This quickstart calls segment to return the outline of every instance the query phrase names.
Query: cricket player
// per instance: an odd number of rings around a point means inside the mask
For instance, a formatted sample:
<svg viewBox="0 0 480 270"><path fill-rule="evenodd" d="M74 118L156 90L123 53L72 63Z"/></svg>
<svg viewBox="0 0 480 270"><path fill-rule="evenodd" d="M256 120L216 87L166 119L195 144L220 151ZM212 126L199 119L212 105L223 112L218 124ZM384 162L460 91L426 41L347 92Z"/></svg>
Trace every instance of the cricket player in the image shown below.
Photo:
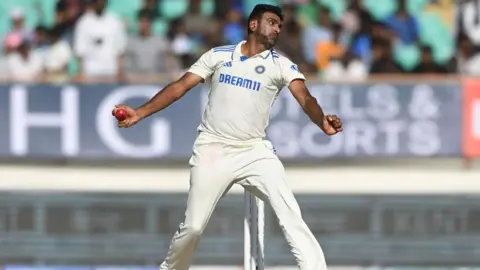
<svg viewBox="0 0 480 270"><path fill-rule="evenodd" d="M203 232L220 198L235 184L241 185L247 190L272 206L292 252L301 270L323 270L327 269L323 252L319 244L301 216L301 212L293 193L287 183L285 171L270 142L265 139L272 105L282 89L289 89L311 120L326 134L330 136L342 131L342 122L336 115L325 115L315 98L310 94L305 83L305 78L294 63L273 49L281 30L283 17L280 8L272 5L260 4L255 7L248 18L248 39L237 44L213 48L202 55L180 79L168 85L142 106L136 109L123 105L117 105L112 113L119 108L125 109L128 114L127 118L119 123L119 127L128 128L149 116L164 109L183 96L191 89L208 78L212 78L208 102L201 121L190 161L190 189L184 221L174 235L166 258L160 266L162 270L185 270L189 268L191 260Z"/></svg>

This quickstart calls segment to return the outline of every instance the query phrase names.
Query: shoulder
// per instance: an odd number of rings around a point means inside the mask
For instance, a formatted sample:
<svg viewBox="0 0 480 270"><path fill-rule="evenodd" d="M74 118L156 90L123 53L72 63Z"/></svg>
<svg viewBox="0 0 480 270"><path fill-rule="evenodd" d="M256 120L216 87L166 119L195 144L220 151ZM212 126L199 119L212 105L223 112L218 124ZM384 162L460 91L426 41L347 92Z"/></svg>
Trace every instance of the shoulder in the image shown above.
<svg viewBox="0 0 480 270"><path fill-rule="evenodd" d="M231 53L229 54L233 53L237 45L222 45L224 46L220 46L212 48L211 51L213 53Z"/></svg>
<svg viewBox="0 0 480 270"><path fill-rule="evenodd" d="M272 56L274 60L281 69L282 70L291 69L297 71L298 71L298 66L292 61L287 57L274 50L272 50Z"/></svg>
<svg viewBox="0 0 480 270"><path fill-rule="evenodd" d="M115 13L110 11L106 11L104 15L106 19L116 22L120 22L121 20L120 16L119 16Z"/></svg>
<svg viewBox="0 0 480 270"><path fill-rule="evenodd" d="M93 20L94 18L93 14L91 14L93 13L89 11L87 12L86 12L82 15L79 17L78 22L79 23L84 23L88 22L87 23Z"/></svg>
<svg viewBox="0 0 480 270"><path fill-rule="evenodd" d="M207 57L207 59L208 59L214 63L218 63L224 61L228 61L232 59L232 56L236 47L236 45L224 45L226 46L221 46L212 48L204 53L203 55Z"/></svg>

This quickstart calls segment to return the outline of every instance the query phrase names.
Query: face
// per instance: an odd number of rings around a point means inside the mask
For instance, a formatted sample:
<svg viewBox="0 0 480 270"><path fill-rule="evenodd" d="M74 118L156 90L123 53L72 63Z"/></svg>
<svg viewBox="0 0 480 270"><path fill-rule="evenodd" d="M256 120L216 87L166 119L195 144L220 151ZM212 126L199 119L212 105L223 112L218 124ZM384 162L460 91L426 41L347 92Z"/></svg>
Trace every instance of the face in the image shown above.
<svg viewBox="0 0 480 270"><path fill-rule="evenodd" d="M428 50L425 50L422 54L422 60L423 62L428 64L432 62L433 58L432 52Z"/></svg>
<svg viewBox="0 0 480 270"><path fill-rule="evenodd" d="M331 25L331 21L329 12L325 9L322 9L319 13L318 20L319 18L319 24L323 26L330 27Z"/></svg>
<svg viewBox="0 0 480 270"><path fill-rule="evenodd" d="M22 18L18 18L13 20L13 25L15 29L19 29L23 28L24 24L24 19Z"/></svg>
<svg viewBox="0 0 480 270"><path fill-rule="evenodd" d="M146 2L146 6L151 9L155 9L157 6L157 1L155 0L147 0Z"/></svg>
<svg viewBox="0 0 480 270"><path fill-rule="evenodd" d="M250 25L249 26L253 33L256 37L258 41L262 44L268 49L273 48L277 41L282 27L282 22L279 16L275 14L270 12L265 12L259 20L254 20L250 21Z"/></svg>
<svg viewBox="0 0 480 270"><path fill-rule="evenodd" d="M145 35L149 35L151 30L151 21L149 19L145 18L141 18L139 22L139 29L140 33Z"/></svg>
<svg viewBox="0 0 480 270"><path fill-rule="evenodd" d="M103 12L107 4L107 0L96 0L95 6L94 7L95 11L99 13Z"/></svg>

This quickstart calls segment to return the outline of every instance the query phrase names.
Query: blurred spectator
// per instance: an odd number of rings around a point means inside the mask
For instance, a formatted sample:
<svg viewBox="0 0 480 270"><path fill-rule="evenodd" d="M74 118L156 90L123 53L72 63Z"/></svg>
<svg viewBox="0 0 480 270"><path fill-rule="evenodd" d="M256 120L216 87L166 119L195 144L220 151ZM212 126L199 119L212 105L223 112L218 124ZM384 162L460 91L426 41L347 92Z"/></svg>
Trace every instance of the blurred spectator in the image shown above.
<svg viewBox="0 0 480 270"><path fill-rule="evenodd" d="M286 2L281 6L283 14L283 23L284 25L289 23L293 21L296 22L297 22L297 14L296 5Z"/></svg>
<svg viewBox="0 0 480 270"><path fill-rule="evenodd" d="M85 0L58 0L56 5L55 24L61 26L64 31L65 32L61 34L70 42L68 43L73 44L73 33L74 27L80 16L84 13L86 9Z"/></svg>
<svg viewBox="0 0 480 270"><path fill-rule="evenodd" d="M128 74L143 75L141 74L148 75L160 73L171 73L179 70L179 63L177 63L171 53L170 45L166 39L152 34L152 19L149 12L141 12L139 20L139 28L138 35L132 36L129 37L126 53L126 65Z"/></svg>
<svg viewBox="0 0 480 270"><path fill-rule="evenodd" d="M13 8L10 13L10 17L12 21L12 28L6 35L4 39L4 50L11 49L15 50L20 46L20 42L12 42L13 39L18 40L19 38L22 40L27 39L31 40L33 34L28 30L26 29L25 24L25 16L23 10L20 8ZM13 38L10 37L13 36Z"/></svg>
<svg viewBox="0 0 480 270"><path fill-rule="evenodd" d="M478 46L474 46L471 40L465 35L461 35L459 39L459 45L458 52L455 58L455 62L452 64L455 66L454 70L458 73L463 75L467 75L480 76L480 50Z"/></svg>
<svg viewBox="0 0 480 270"><path fill-rule="evenodd" d="M355 35L357 33L367 33L369 29L371 29L374 20L370 13L367 10L364 5L362 0L350 0L350 3L346 11L343 15L341 19L341 24L345 31L351 35Z"/></svg>
<svg viewBox="0 0 480 270"><path fill-rule="evenodd" d="M243 19L243 15L241 9L233 8L229 10L226 16L226 20L223 31L224 41L227 44L237 44L246 38L245 24Z"/></svg>
<svg viewBox="0 0 480 270"><path fill-rule="evenodd" d="M105 10L107 0L90 0L91 5L86 13L80 17L75 29L75 37L74 50L79 60L80 71L77 79L82 80L87 78L92 79L111 79L116 76L117 80L124 81L123 62L123 57L126 47L126 32L121 20L115 15Z"/></svg>
<svg viewBox="0 0 480 270"><path fill-rule="evenodd" d="M216 21L210 17L205 15L201 13L201 6L202 0L190 0L189 10L187 12L183 17L184 17L185 26L188 33L192 34L195 39L199 42L203 42L210 37L209 36L214 34L218 35L218 32L215 32L218 27Z"/></svg>
<svg viewBox="0 0 480 270"><path fill-rule="evenodd" d="M374 21L372 25L372 34L371 32L372 39L380 40L381 39L394 41L395 39L396 34L391 30L387 27L385 23L377 21Z"/></svg>
<svg viewBox="0 0 480 270"><path fill-rule="evenodd" d="M302 35L303 37L302 46L305 58L310 64L315 64L316 60L316 53L318 44L325 42L330 42L332 38L332 30L331 32L332 22L331 15L329 9L325 7L321 7L319 10L318 23L313 25L307 26Z"/></svg>
<svg viewBox="0 0 480 270"><path fill-rule="evenodd" d="M223 20L225 16L226 13L234 6L243 10L243 4L241 0L214 0L214 6L215 6L214 10L214 14L213 14L216 19Z"/></svg>
<svg viewBox="0 0 480 270"><path fill-rule="evenodd" d="M393 31L402 43L406 45L410 45L418 42L419 36L419 24L416 18L408 13L406 4L406 0L398 0L398 8L395 14L394 14L385 20L386 26Z"/></svg>
<svg viewBox="0 0 480 270"><path fill-rule="evenodd" d="M282 32L279 36L279 38L276 45L276 49L281 53L282 53L286 56L297 65L302 72L311 72L316 70L311 68L306 61L303 54L302 50L298 49L302 47L301 31L300 26L295 20L292 20L283 26Z"/></svg>
<svg viewBox="0 0 480 270"><path fill-rule="evenodd" d="M402 67L395 62L393 55L393 50L392 45L390 40L384 39L376 39L373 43L372 64L370 68L370 74L386 74L403 73L404 71Z"/></svg>
<svg viewBox="0 0 480 270"><path fill-rule="evenodd" d="M62 34L64 31L63 26L59 25L52 29L49 33L49 39L51 44L46 52L46 57L44 58L45 76L45 80L52 83L61 83L65 82L69 80L68 66L71 58L73 55L70 45L66 40L62 39Z"/></svg>
<svg viewBox="0 0 480 270"><path fill-rule="evenodd" d="M48 38L48 30L46 27L42 26L37 26L34 31L33 35L32 46L36 49L43 49L48 46L49 43Z"/></svg>
<svg viewBox="0 0 480 270"><path fill-rule="evenodd" d="M172 48L173 53L180 59L181 63L181 68L184 69L188 67L193 64L194 46L192 39L186 30L184 22L180 17L179 19L175 19L171 21L168 35Z"/></svg>
<svg viewBox="0 0 480 270"><path fill-rule="evenodd" d="M148 14L152 19L153 20L160 18L161 15L160 14L158 6L158 0L144 0L142 8L139 10L138 15L139 17L141 13L142 14Z"/></svg>
<svg viewBox="0 0 480 270"><path fill-rule="evenodd" d="M45 58L45 55L49 46L48 28L41 26L37 26L34 31L33 34L33 38L31 42L32 49L39 55L43 58Z"/></svg>
<svg viewBox="0 0 480 270"><path fill-rule="evenodd" d="M14 82L34 82L41 79L43 65L41 56L33 51L29 40L23 39L21 43L16 52L9 53L7 57L7 61L8 79Z"/></svg>
<svg viewBox="0 0 480 270"><path fill-rule="evenodd" d="M446 73L448 72L446 67L438 64L434 61L432 48L429 46L422 46L421 51L421 60L419 64L412 70L412 73L423 74L441 74Z"/></svg>
<svg viewBox="0 0 480 270"><path fill-rule="evenodd" d="M373 27L375 23L374 19L366 8L361 0L351 0L350 4L343 16L342 15L341 23L344 30L351 38L350 48L354 54L358 56L364 62L369 65L371 60L372 40Z"/></svg>
<svg viewBox="0 0 480 270"><path fill-rule="evenodd" d="M363 80L368 77L368 70L365 64L362 62L360 58L350 51L347 51L341 56L337 58L332 58L331 62L324 72L322 77L327 81Z"/></svg>
<svg viewBox="0 0 480 270"><path fill-rule="evenodd" d="M333 35L331 40L327 40L319 43L316 48L316 58L317 68L320 70L325 70L329 64L331 59L338 59L342 57L345 52L346 48L342 42L342 27L338 24L334 24L332 28L333 31L332 34Z"/></svg>

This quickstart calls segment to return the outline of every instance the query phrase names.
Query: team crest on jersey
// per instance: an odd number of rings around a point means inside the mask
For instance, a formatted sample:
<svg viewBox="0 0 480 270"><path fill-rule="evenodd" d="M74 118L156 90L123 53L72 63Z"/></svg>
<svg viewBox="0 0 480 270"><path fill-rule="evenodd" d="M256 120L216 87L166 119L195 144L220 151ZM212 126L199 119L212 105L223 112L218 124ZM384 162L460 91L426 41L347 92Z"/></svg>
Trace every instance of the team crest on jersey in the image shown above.
<svg viewBox="0 0 480 270"><path fill-rule="evenodd" d="M232 67L232 63L230 60L229 62L225 62L223 65L223 66L228 67Z"/></svg>
<svg viewBox="0 0 480 270"><path fill-rule="evenodd" d="M255 69L256 73L261 74L263 74L265 71L265 67L262 65L258 65L260 66L256 66Z"/></svg>

